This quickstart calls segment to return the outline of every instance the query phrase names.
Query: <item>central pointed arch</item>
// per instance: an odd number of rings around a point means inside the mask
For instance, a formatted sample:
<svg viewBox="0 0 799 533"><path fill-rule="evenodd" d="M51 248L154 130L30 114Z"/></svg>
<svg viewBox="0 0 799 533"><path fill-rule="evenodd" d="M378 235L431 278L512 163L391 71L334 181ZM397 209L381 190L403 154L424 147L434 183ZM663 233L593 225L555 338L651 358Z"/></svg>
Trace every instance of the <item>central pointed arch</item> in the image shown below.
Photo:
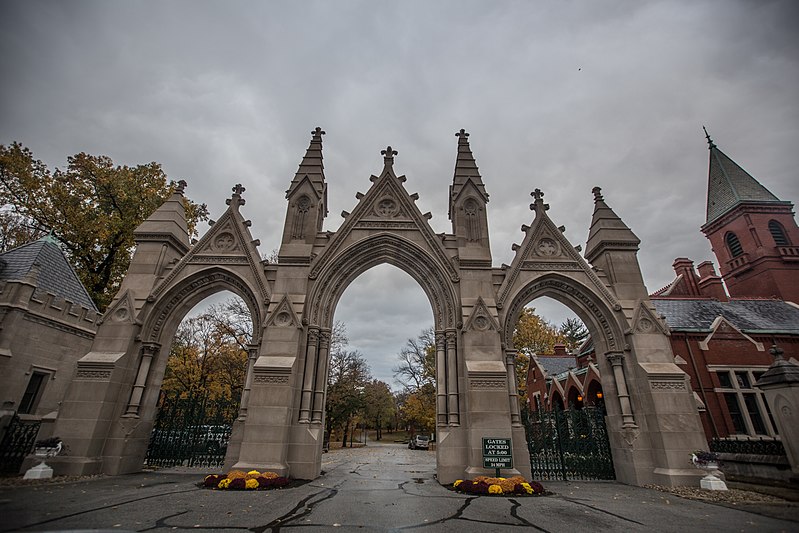
<svg viewBox="0 0 799 533"><path fill-rule="evenodd" d="M429 299L433 312L436 330L441 331L456 328L459 318L456 291L444 267L430 254L411 240L386 232L382 232L357 241L332 258L330 262L322 267L309 296L306 318L310 325L325 328L331 327L335 308L344 291L350 283L362 273L379 264L388 263L406 272L417 281Z"/></svg>

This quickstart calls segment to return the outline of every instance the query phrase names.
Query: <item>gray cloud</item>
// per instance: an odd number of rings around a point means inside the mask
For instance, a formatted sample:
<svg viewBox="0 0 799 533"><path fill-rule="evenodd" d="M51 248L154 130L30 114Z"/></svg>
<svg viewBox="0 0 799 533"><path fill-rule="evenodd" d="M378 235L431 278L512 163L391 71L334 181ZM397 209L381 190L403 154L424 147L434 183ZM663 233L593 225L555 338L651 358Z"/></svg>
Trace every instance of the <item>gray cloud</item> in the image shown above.
<svg viewBox="0 0 799 533"><path fill-rule="evenodd" d="M607 201L643 241L639 258L650 291L672 279L671 262L679 255L702 261L713 256L698 228L704 222L707 152L700 126L705 123L719 146L780 198L793 201L799 196L798 164L799 116L795 89L799 84L796 26L799 10L791 1L752 2L719 0L630 2L480 2L466 0L434 2L118 2L5 1L0 8L0 117L0 143L23 142L51 166L65 164L66 156L81 151L108 155L120 163L161 162L171 177L188 179L190 197L208 204L214 219L222 212L231 186L238 181L247 186L245 210L264 254L277 247L285 213L284 192L307 145L312 127L325 128L325 162L330 191L330 214L325 229L336 230L341 210L352 211L355 192L369 188L368 175L381 171L380 149L391 143L399 152L394 168L408 176L407 189L420 194L419 208L433 213L434 231L449 231L446 197L455 157L455 130L466 127L488 191L491 240L496 264L512 261L511 243L521 240L520 225L530 223L529 190L544 189L552 217L575 245L585 242L592 209L591 186L600 185ZM390 315L409 291L405 286L394 295L372 302L369 325L384 313L396 327L405 315ZM362 327L354 324L366 301L348 317L351 334ZM379 339L383 323L362 338ZM417 323L399 337L417 335ZM336 316L344 317L348 291ZM416 315L429 311L421 302Z"/></svg>

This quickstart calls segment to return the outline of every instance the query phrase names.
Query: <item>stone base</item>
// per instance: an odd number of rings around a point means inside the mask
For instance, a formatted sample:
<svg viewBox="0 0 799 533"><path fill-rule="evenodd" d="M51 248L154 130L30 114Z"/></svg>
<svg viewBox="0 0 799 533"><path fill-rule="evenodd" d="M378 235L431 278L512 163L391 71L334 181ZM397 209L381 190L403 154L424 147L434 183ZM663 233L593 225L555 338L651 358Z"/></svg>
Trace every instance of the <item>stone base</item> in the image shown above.
<svg viewBox="0 0 799 533"><path fill-rule="evenodd" d="M48 479L53 477L53 469L47 465L43 462L27 470L24 475L23 479Z"/></svg>
<svg viewBox="0 0 799 533"><path fill-rule="evenodd" d="M724 491L728 490L728 489L724 481L723 481L711 473L707 475L700 480L700 488L707 490L719 490Z"/></svg>
<svg viewBox="0 0 799 533"><path fill-rule="evenodd" d="M246 472L253 470L256 470L260 472L273 472L282 477L288 477L289 473L288 466L277 463L268 463L258 464L252 463L238 462L233 465L232 469L239 470Z"/></svg>

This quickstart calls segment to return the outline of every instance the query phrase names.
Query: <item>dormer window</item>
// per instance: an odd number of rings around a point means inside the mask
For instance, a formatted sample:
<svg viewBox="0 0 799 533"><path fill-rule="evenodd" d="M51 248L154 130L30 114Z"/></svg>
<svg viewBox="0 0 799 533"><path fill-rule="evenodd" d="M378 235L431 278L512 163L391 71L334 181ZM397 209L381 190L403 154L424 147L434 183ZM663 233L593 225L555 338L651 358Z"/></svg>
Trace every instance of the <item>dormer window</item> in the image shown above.
<svg viewBox="0 0 799 533"><path fill-rule="evenodd" d="M728 232L725 236L725 241L727 246L730 253L733 258L737 257L743 254L743 250L740 242L737 236L733 232Z"/></svg>
<svg viewBox="0 0 799 533"><path fill-rule="evenodd" d="M778 222L774 220L769 220L768 227L776 246L790 246L790 242L784 229L782 225Z"/></svg>

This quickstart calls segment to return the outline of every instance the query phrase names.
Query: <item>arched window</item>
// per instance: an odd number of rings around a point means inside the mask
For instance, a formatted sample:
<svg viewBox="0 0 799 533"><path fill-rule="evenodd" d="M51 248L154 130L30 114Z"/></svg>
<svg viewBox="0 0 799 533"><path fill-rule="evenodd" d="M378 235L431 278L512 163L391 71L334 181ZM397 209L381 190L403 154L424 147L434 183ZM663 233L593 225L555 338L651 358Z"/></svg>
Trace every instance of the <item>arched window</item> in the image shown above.
<svg viewBox="0 0 799 533"><path fill-rule="evenodd" d="M774 220L769 220L768 227L776 245L779 246L790 246L790 242L782 225L778 222Z"/></svg>
<svg viewBox="0 0 799 533"><path fill-rule="evenodd" d="M479 221L477 217L479 208L477 202L472 198L468 198L465 202L463 207L466 218L466 227L467 241L474 242L478 241L480 236Z"/></svg>
<svg viewBox="0 0 799 533"><path fill-rule="evenodd" d="M736 257L740 256L743 252L742 247L738 238L734 233L728 232L725 237L725 241L728 248L732 257Z"/></svg>

